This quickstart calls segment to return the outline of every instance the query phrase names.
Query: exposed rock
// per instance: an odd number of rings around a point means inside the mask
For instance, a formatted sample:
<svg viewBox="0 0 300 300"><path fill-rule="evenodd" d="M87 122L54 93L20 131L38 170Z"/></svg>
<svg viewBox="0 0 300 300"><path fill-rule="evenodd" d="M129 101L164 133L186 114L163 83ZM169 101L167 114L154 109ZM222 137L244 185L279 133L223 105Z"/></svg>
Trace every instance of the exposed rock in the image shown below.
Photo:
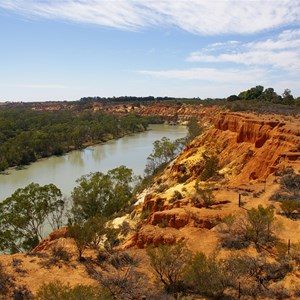
<svg viewBox="0 0 300 300"><path fill-rule="evenodd" d="M37 253L50 248L52 243L50 242L63 238L67 238L68 236L67 227L63 227L54 231L46 238L41 241L31 252L32 253Z"/></svg>
<svg viewBox="0 0 300 300"><path fill-rule="evenodd" d="M183 165L194 178L200 175L204 167L204 161L208 154L215 154L218 156L221 168L220 173L229 179L232 185L244 184L252 180L264 180L283 164L291 163L300 159L297 153L300 142L300 138L297 133L297 126L296 119L292 122L272 120L274 117L266 115L258 117L252 114L224 113L219 113L214 120L214 126L206 131L203 135L195 139L183 152L172 166L171 176L176 176ZM298 120L298 129L300 125ZM294 150L294 154L290 153Z"/></svg>
<svg viewBox="0 0 300 300"><path fill-rule="evenodd" d="M135 245L139 248L144 248L148 246L149 245L157 246L161 244L173 244L181 240L183 240L183 236L180 232L179 230L172 228L160 228L160 227L148 224L149 225L142 226L135 238Z"/></svg>
<svg viewBox="0 0 300 300"><path fill-rule="evenodd" d="M181 228L185 226L189 223L190 219L190 218L189 214L182 209L171 209L173 210L169 210L159 211L152 214L150 220L149 219L149 224L154 225L158 225L163 224L163 226L175 228L177 229Z"/></svg>

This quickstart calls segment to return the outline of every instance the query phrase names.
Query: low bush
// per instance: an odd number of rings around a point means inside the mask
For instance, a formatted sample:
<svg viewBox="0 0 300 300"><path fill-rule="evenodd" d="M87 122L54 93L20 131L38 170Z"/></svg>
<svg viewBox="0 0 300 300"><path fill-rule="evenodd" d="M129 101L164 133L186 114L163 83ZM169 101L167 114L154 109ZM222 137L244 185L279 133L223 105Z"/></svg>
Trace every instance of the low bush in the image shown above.
<svg viewBox="0 0 300 300"><path fill-rule="evenodd" d="M298 210L299 206L299 205L298 201L288 199L284 199L281 204L281 208L284 214L288 217L292 217L294 212Z"/></svg>
<svg viewBox="0 0 300 300"><path fill-rule="evenodd" d="M35 300L79 300L83 299L96 300L111 300L113 299L107 291L96 288L91 286L79 285L72 287L59 281L55 281L47 284L42 285L39 289L36 296Z"/></svg>

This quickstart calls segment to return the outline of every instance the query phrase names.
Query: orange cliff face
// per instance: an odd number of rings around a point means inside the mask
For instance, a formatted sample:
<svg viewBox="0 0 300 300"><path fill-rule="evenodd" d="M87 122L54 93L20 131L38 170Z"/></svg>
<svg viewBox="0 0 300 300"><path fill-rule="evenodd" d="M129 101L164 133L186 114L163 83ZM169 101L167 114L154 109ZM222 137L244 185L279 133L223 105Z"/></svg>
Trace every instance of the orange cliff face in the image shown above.
<svg viewBox="0 0 300 300"><path fill-rule="evenodd" d="M143 248L150 244L173 243L184 239L193 248L198 249L201 232L209 235L211 243L218 241L211 229L229 212L225 209L205 209L193 204L195 181L199 179L205 165L205 159L215 154L219 159L220 177L216 183L218 192L216 206L230 206L230 213L239 211L239 207L230 200L237 198L235 187L251 191L260 190L260 185L266 180L269 175L284 167L293 166L296 172L300 170L300 137L298 133L300 126L300 120L295 118L271 115L257 115L245 113L219 112L207 115L202 109L202 116L211 126L200 136L193 140L179 156L167 167L162 175L155 180L156 184L146 196L141 207L141 212L150 214L148 218L143 220L140 229L122 246L126 248L135 247ZM178 201L173 199L175 191L179 191L183 198ZM247 185L251 182L251 187Z"/></svg>
<svg viewBox="0 0 300 300"><path fill-rule="evenodd" d="M279 168L296 165L296 170L300 164L300 122L299 118L285 117L274 115L258 115L242 113L223 112L216 114L211 126L205 133L194 140L177 159L172 168L173 176L178 174L179 169L186 168L191 176L197 178L202 172L204 165L204 158L213 154L217 155L221 169L219 173L229 180L229 184L234 185L245 184L252 180L265 180L270 174L275 172Z"/></svg>
<svg viewBox="0 0 300 300"><path fill-rule="evenodd" d="M245 150L248 150L242 161L242 167L233 182L240 183L246 183L253 179L265 179L280 167L292 165L298 161L300 165L300 137L297 135L300 128L300 120L287 118L283 120L275 116L268 115L258 116L247 114L221 113L217 119L214 125L216 129L221 131L221 136L230 132L236 140L233 140L229 149L224 148L224 153L220 153L224 163L224 158L229 156L231 151L235 156L241 154L239 149L245 148ZM285 154L291 152L295 153L292 160ZM234 161L234 157L231 156L231 160Z"/></svg>

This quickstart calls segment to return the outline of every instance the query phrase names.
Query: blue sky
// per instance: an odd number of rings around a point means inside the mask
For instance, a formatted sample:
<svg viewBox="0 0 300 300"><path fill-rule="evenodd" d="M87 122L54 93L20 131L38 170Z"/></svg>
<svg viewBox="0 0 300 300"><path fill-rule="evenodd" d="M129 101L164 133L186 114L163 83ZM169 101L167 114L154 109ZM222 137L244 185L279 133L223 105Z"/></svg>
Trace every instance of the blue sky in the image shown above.
<svg viewBox="0 0 300 300"><path fill-rule="evenodd" d="M285 88L289 88L295 97L300 96L300 0L292 0L138 0L0 0L0 101L27 101L76 100L86 96L150 96L199 97L203 99L209 97L226 97L257 85L274 88L281 95Z"/></svg>

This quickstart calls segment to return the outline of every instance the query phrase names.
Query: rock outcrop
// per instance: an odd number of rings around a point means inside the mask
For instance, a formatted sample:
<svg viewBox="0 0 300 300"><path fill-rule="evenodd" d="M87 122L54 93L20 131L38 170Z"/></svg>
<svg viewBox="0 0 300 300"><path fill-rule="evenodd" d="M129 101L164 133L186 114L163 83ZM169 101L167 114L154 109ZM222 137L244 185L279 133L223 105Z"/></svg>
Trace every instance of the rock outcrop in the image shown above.
<svg viewBox="0 0 300 300"><path fill-rule="evenodd" d="M195 192L194 186L205 167L205 161L213 155L217 156L219 163L217 186L230 189L242 189L249 192L249 184L264 183L274 172L290 166L296 170L300 170L300 137L299 133L300 125L299 119L295 118L280 117L275 115L257 115L253 114L211 111L213 116L206 116L203 109L201 117L208 121L207 130L200 136L193 140L169 167L165 171L157 181L167 186L166 190L162 192L153 192L147 195L143 204L142 211L147 211L150 215L142 224L139 230L127 245L128 247L135 246L142 248L152 243L173 243L179 239L188 238L183 232L188 228L199 228L205 230L211 230L222 218L215 209L204 211L199 207L195 208L192 199ZM172 200L175 187L189 189L184 198L177 201ZM223 198L216 202L216 207L230 203Z"/></svg>
<svg viewBox="0 0 300 300"><path fill-rule="evenodd" d="M300 127L300 123L279 120L276 116L267 115L261 116L256 116L252 114L230 113L219 113L213 122L213 126L202 135L194 140L177 159L172 168L173 175L178 175L179 170L183 168L191 172L191 176L196 177L203 171L205 158L212 154L217 155L221 169L219 173L225 176L230 182L230 184L235 185L247 183L252 180L264 180L272 173L282 167L293 163L300 159L300 137L298 132Z"/></svg>
<svg viewBox="0 0 300 300"><path fill-rule="evenodd" d="M67 238L68 236L67 226L54 231L46 238L41 241L31 252L32 254L37 253L38 253L44 250L48 250L53 242L54 241L63 238Z"/></svg>

